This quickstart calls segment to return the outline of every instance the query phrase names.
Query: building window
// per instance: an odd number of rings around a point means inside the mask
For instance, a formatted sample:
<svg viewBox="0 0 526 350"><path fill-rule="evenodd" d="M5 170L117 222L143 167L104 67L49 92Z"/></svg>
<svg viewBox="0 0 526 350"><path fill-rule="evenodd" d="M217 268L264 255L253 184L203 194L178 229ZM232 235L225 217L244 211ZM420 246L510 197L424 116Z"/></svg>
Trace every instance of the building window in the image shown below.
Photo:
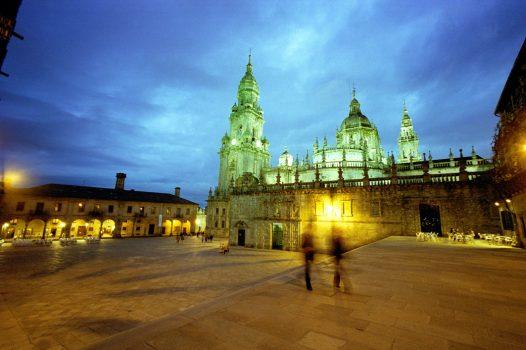
<svg viewBox="0 0 526 350"><path fill-rule="evenodd" d="M342 201L341 204L341 215L344 217L349 217L353 216L353 212L352 211L353 209L352 200L348 201Z"/></svg>
<svg viewBox="0 0 526 350"><path fill-rule="evenodd" d="M176 211L176 216L179 217L181 216L181 208L177 208Z"/></svg>
<svg viewBox="0 0 526 350"><path fill-rule="evenodd" d="M190 214L190 210L188 207L186 210L186 215L189 215Z"/></svg>
<svg viewBox="0 0 526 350"><path fill-rule="evenodd" d="M144 207L140 207L139 210L139 212L140 214L144 214L145 210L145 208Z"/></svg>
<svg viewBox="0 0 526 350"><path fill-rule="evenodd" d="M61 212L62 208L62 203L55 203L54 210L56 212Z"/></svg>
<svg viewBox="0 0 526 350"><path fill-rule="evenodd" d="M136 229L136 231L139 231L140 230L140 226L137 226Z"/></svg>
<svg viewBox="0 0 526 350"><path fill-rule="evenodd" d="M225 221L223 220L221 224L221 228L225 228Z"/></svg>
<svg viewBox="0 0 526 350"><path fill-rule="evenodd" d="M222 215L225 216L226 212L226 208L222 208Z"/></svg>
<svg viewBox="0 0 526 350"><path fill-rule="evenodd" d="M216 206L215 211L216 215L220 214L219 213L219 208L217 207Z"/></svg>
<svg viewBox="0 0 526 350"><path fill-rule="evenodd" d="M380 200L374 200L372 201L371 202L371 216L376 217L381 216L381 207Z"/></svg>
<svg viewBox="0 0 526 350"><path fill-rule="evenodd" d="M42 213L44 209L44 203L42 202L37 202L35 210L36 213Z"/></svg>
<svg viewBox="0 0 526 350"><path fill-rule="evenodd" d="M150 210L150 212L152 215L156 213L156 207L151 207Z"/></svg>
<svg viewBox="0 0 526 350"><path fill-rule="evenodd" d="M500 212L501 216L503 230L513 230L514 228L513 220L513 216L511 212L506 210L504 210Z"/></svg>
<svg viewBox="0 0 526 350"><path fill-rule="evenodd" d="M108 208L108 213L113 213L114 211L114 206L113 205L109 205Z"/></svg>
<svg viewBox="0 0 526 350"><path fill-rule="evenodd" d="M96 204L95 207L96 210L100 210L100 204Z"/></svg>
<svg viewBox="0 0 526 350"><path fill-rule="evenodd" d="M171 210L172 209L168 208L166 210L166 215L170 215L171 214Z"/></svg>
<svg viewBox="0 0 526 350"><path fill-rule="evenodd" d="M81 202L79 202L77 206L78 206L78 212L81 213L85 211L85 204Z"/></svg>
<svg viewBox="0 0 526 350"><path fill-rule="evenodd" d="M16 211L24 211L25 206L25 202L17 202L16 209Z"/></svg>
<svg viewBox="0 0 526 350"><path fill-rule="evenodd" d="M133 207L132 206L128 206L127 209L127 213L132 213Z"/></svg>

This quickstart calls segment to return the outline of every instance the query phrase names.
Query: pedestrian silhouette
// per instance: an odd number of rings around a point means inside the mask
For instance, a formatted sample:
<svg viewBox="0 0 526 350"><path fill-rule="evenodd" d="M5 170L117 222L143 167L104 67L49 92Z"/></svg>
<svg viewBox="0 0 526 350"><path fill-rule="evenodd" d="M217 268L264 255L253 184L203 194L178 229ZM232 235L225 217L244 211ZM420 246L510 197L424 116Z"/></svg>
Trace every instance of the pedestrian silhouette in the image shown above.
<svg viewBox="0 0 526 350"><path fill-rule="evenodd" d="M313 241L312 237L310 233L304 233L302 245L304 255L305 263L305 278L306 286L307 290L312 291L312 288L310 276L311 265L314 259L314 248Z"/></svg>
<svg viewBox="0 0 526 350"><path fill-rule="evenodd" d="M350 292L350 281L345 270L342 260L345 249L344 241L340 232L334 230L332 237L332 241L331 254L334 260L334 275L333 282L334 288L339 289L342 281L343 285L346 292Z"/></svg>

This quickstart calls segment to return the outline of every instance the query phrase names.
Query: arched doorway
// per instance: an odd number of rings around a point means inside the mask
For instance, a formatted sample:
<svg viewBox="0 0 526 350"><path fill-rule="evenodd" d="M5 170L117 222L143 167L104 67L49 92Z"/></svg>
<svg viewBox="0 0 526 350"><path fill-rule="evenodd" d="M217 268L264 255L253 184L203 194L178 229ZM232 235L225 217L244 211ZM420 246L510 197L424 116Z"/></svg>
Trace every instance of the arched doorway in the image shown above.
<svg viewBox="0 0 526 350"><path fill-rule="evenodd" d="M177 220L173 220L172 225L172 230L174 235L178 235L181 234L182 230L181 229L182 226L181 221Z"/></svg>
<svg viewBox="0 0 526 350"><path fill-rule="evenodd" d="M98 238L101 227L101 221L97 219L94 219L86 223L87 230L86 235L86 236L90 237L94 237Z"/></svg>
<svg viewBox="0 0 526 350"><path fill-rule="evenodd" d="M34 219L29 222L27 226L26 233L26 238L41 238L43 234L45 225L44 221L40 219Z"/></svg>
<svg viewBox="0 0 526 350"><path fill-rule="evenodd" d="M0 238L4 238L2 239L9 238L13 238L11 237L7 237L8 235L10 226L11 226L9 222L3 222L1 228L1 233Z"/></svg>
<svg viewBox="0 0 526 350"><path fill-rule="evenodd" d="M102 224L102 228L101 237L104 238L111 238L113 237L113 233L115 229L116 225L114 221L110 219L106 219L108 220L104 220Z"/></svg>
<svg viewBox="0 0 526 350"><path fill-rule="evenodd" d="M73 222L71 226L70 236L73 238L78 237L84 237L87 233L87 226L85 221L81 219L80 219L73 221Z"/></svg>
<svg viewBox="0 0 526 350"><path fill-rule="evenodd" d="M248 229L248 227L244 221L239 221L234 225L235 237L238 246L245 246L246 242L246 238Z"/></svg>
<svg viewBox="0 0 526 350"><path fill-rule="evenodd" d="M169 220L165 220L162 225L162 227L161 234L163 235L170 236L172 233L172 222Z"/></svg>
<svg viewBox="0 0 526 350"><path fill-rule="evenodd" d="M47 222L46 229L46 238L55 239L57 239L61 237L63 233L63 229L66 225L65 222L64 222L59 219L52 219Z"/></svg>
<svg viewBox="0 0 526 350"><path fill-rule="evenodd" d="M181 229L183 234L189 234L191 231L191 225L190 221L186 220L182 225L182 227Z"/></svg>
<svg viewBox="0 0 526 350"><path fill-rule="evenodd" d="M27 223L22 219L13 219L9 221L9 225L7 228L7 230L5 238L11 239L14 238L22 238L23 239Z"/></svg>

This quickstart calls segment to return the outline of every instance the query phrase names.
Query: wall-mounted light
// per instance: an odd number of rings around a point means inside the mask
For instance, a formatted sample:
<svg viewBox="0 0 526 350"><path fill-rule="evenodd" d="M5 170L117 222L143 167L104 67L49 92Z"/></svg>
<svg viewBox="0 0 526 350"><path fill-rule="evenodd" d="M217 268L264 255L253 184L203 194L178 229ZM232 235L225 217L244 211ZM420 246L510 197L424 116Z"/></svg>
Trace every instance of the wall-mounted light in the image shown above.
<svg viewBox="0 0 526 350"><path fill-rule="evenodd" d="M494 202L495 206L499 206L500 205L499 202L495 202L495 204Z"/></svg>
<svg viewBox="0 0 526 350"><path fill-rule="evenodd" d="M511 203L511 200L509 199L505 199L506 203Z"/></svg>

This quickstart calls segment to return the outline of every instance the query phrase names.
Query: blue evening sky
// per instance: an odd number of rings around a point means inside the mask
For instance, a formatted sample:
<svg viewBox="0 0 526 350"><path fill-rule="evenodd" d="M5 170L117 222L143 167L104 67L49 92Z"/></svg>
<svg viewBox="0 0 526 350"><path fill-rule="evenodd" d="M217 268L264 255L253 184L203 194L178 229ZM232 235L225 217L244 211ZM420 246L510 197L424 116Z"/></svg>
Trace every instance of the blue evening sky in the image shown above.
<svg viewBox="0 0 526 350"><path fill-rule="evenodd" d="M236 98L237 85L244 72L248 52L252 47L254 72L260 87L261 105L265 113L265 134L270 141L273 165L286 145L293 155L311 149L314 138L327 135L330 144L335 142L335 131L347 114L350 97L349 85L355 82L362 110L377 126L385 151L395 150L401 118L402 100L406 101L421 143L421 151L431 150L434 158L447 157L449 148L470 150L472 145L485 157L491 157L491 141L497 119L493 114L495 104L526 33L526 2L506 0L484 1L208 1L58 1L27 1L22 2L16 30L26 37L24 41L12 39L3 69L12 75L0 80L0 149L9 166L25 170L28 185L53 182L113 187L115 173L120 171L128 173L126 188L167 192L180 185L184 197L204 204L209 187L217 183L220 138L227 129L230 109Z"/></svg>

